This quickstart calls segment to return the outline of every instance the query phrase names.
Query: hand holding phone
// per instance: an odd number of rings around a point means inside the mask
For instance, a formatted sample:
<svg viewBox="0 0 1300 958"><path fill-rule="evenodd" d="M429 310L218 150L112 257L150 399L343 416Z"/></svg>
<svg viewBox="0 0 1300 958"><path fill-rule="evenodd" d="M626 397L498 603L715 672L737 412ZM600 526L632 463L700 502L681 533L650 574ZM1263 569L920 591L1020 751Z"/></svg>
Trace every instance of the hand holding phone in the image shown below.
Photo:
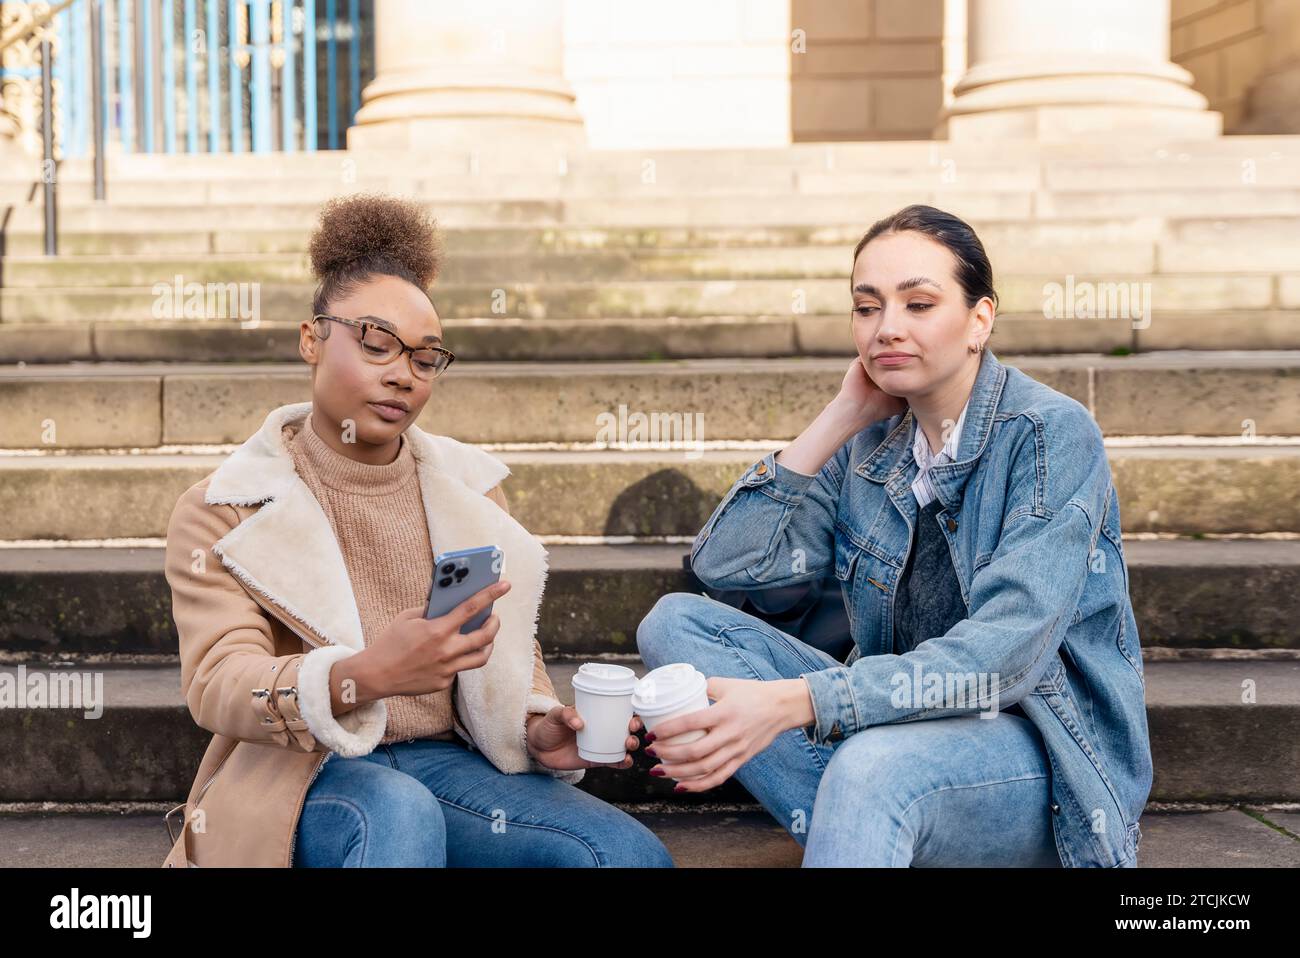
<svg viewBox="0 0 1300 958"><path fill-rule="evenodd" d="M458 605L476 593L499 581L502 572L503 556L501 550L492 545L449 552L435 556L434 570L425 613L425 619L437 618L447 614ZM461 635L478 630L493 612L491 603L461 627Z"/></svg>
<svg viewBox="0 0 1300 958"><path fill-rule="evenodd" d="M496 615L481 616L485 609L490 612L491 603L509 592L510 582L501 580L469 595L443 615L425 618L426 605L401 610L379 639L349 661L364 659L366 700L394 695L418 695L450 688L459 672L483 667L490 657L501 620ZM467 632L464 628L471 619L483 619L481 627Z"/></svg>

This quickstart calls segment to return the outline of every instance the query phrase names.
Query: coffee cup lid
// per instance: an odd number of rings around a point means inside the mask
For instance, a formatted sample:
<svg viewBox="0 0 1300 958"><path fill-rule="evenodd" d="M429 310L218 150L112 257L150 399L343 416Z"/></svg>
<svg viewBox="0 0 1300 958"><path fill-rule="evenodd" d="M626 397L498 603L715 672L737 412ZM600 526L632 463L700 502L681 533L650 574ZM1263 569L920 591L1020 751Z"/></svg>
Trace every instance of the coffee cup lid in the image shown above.
<svg viewBox="0 0 1300 958"><path fill-rule="evenodd" d="M660 714L676 710L698 696L707 686L707 678L689 663L675 663L660 667L650 672L637 683L632 699L634 711L640 714Z"/></svg>
<svg viewBox="0 0 1300 958"><path fill-rule="evenodd" d="M616 664L595 662L582 664L573 678L572 683L574 688L588 693L617 695L630 693L636 685L637 679L635 672L630 668Z"/></svg>

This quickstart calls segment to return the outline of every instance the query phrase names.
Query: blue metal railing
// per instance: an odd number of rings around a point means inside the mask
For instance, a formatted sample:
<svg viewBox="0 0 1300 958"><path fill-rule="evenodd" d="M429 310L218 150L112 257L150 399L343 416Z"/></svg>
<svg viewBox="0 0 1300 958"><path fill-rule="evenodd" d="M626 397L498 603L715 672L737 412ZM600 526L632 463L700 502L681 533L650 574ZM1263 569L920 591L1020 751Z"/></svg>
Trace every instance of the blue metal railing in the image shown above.
<svg viewBox="0 0 1300 958"><path fill-rule="evenodd" d="M373 21L373 0L326 0L322 5L313 0L78 0L55 17L61 51L53 57L54 98L62 117L56 140L62 158L81 157L91 152L92 111L99 110L105 138L129 152L161 153L310 151L338 148L360 105L361 88L374 75L368 41ZM90 6L95 5L102 27L97 58L91 54ZM101 103L93 102L91 70L98 61ZM323 76L318 76L318 53L323 53Z"/></svg>

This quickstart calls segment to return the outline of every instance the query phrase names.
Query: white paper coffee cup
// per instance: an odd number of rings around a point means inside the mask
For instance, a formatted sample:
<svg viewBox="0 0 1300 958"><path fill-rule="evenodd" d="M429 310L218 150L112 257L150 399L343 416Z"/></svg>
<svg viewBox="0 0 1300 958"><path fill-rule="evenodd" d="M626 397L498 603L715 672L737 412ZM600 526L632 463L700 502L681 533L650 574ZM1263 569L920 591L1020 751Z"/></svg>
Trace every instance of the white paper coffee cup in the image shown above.
<svg viewBox="0 0 1300 958"><path fill-rule="evenodd" d="M708 708L707 678L689 663L674 663L653 670L639 681L632 696L632 706L635 713L641 717L647 731L653 731L655 726L677 716ZM703 729L695 729L661 741L665 744L686 744L702 738L707 732Z"/></svg>
<svg viewBox="0 0 1300 958"><path fill-rule="evenodd" d="M577 732L578 753L581 758L598 763L620 763L627 757L626 740L630 734L630 722L633 716L632 695L638 679L631 668L610 663L585 663L579 668L572 681L575 695L575 707L584 724Z"/></svg>

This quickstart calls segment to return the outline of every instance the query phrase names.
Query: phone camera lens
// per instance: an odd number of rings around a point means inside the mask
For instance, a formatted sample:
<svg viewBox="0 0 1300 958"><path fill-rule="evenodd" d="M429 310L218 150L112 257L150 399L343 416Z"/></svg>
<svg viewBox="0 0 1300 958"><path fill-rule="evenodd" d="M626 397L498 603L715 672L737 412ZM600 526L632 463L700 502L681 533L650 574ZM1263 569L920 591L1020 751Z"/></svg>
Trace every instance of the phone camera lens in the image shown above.
<svg viewBox="0 0 1300 958"><path fill-rule="evenodd" d="M454 571L455 567L454 563L448 562L441 567L440 572L444 575L449 575Z"/></svg>
<svg viewBox="0 0 1300 958"><path fill-rule="evenodd" d="M461 568L456 570L455 577L458 582L461 581L468 575L469 571L467 568Z"/></svg>
<svg viewBox="0 0 1300 958"><path fill-rule="evenodd" d="M451 585L453 580L450 576L439 579L438 586L444 588Z"/></svg>

